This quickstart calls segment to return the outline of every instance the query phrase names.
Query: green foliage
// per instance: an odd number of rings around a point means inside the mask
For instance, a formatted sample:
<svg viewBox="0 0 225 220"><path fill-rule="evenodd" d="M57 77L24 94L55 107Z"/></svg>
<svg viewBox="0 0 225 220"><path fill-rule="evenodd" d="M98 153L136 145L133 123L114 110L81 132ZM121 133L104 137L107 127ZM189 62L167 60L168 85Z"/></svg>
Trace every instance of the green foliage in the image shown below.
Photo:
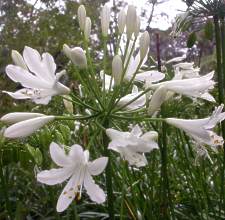
<svg viewBox="0 0 225 220"><path fill-rule="evenodd" d="M189 36L187 42L187 46L188 48L192 48L196 42L197 40L197 36L195 32L192 32Z"/></svg>

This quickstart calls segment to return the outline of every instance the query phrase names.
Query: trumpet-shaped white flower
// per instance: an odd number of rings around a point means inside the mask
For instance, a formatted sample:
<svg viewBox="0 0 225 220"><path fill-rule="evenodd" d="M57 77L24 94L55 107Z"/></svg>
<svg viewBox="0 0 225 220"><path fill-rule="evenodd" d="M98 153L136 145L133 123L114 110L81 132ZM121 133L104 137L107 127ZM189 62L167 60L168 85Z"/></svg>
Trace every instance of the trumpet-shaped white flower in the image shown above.
<svg viewBox="0 0 225 220"><path fill-rule="evenodd" d="M134 85L132 91L132 93L125 96L121 98L117 104L119 106L123 106L130 102L132 100L140 95L143 91L138 91L138 87ZM132 110L134 110L144 107L144 106L146 103L146 96L145 94L141 96L137 99L125 107L125 109Z"/></svg>
<svg viewBox="0 0 225 220"><path fill-rule="evenodd" d="M151 88L156 90L150 99L155 100L150 102L149 107L149 112L154 113L155 109L158 109L164 101L171 97L171 95L168 96L168 92L171 92L176 93L190 97L195 98L199 98L204 99L211 102L215 102L215 100L212 95L209 94L209 90L213 89L215 84L216 83L212 80L214 73L215 72L210 72L210 73L204 76L196 78L177 80L176 79L160 83L155 84L149 83L147 82L145 86L147 88ZM161 100L158 103L157 100ZM155 105L153 104L157 104L157 108Z"/></svg>
<svg viewBox="0 0 225 220"><path fill-rule="evenodd" d="M14 124L5 129L4 134L5 137L10 138L17 138L24 137L28 136L49 122L55 119L55 116L47 116L43 114L36 113L20 112L14 112L16 113L11 113L4 115L1 119L1 121L12 124L12 123Z"/></svg>
<svg viewBox="0 0 225 220"><path fill-rule="evenodd" d="M167 64L168 64L184 61L182 60L186 59L186 54L185 54L182 56L173 58L165 62Z"/></svg>
<svg viewBox="0 0 225 220"><path fill-rule="evenodd" d="M200 119L189 120L185 119L167 118L166 121L167 123L172 125L183 130L190 136L200 144L202 145L204 144L212 146L216 146L221 145L224 143L223 138L219 136L211 130L213 128L219 123L225 119L225 112L222 112L223 108L223 105L220 105L220 106L216 108L211 116L211 117Z"/></svg>
<svg viewBox="0 0 225 220"><path fill-rule="evenodd" d="M109 6L108 6L105 4L102 9L101 14L101 22L102 34L105 38L108 34L108 32L110 20L110 10Z"/></svg>
<svg viewBox="0 0 225 220"><path fill-rule="evenodd" d="M42 183L49 185L59 184L69 179L67 183L59 197L56 208L58 212L64 211L70 204L73 200L81 197L82 187L86 189L88 195L90 196L91 200L97 203L103 203L106 197L104 192L94 181L92 177L98 175L103 172L106 166L108 161L108 157L101 157L91 162L89 160L89 151L87 150L83 151L82 147L76 144L71 147L68 155L63 148L57 144L53 142L50 146L50 154L52 159L60 168L48 170L45 170L37 174L37 180Z"/></svg>
<svg viewBox="0 0 225 220"><path fill-rule="evenodd" d="M121 157L128 161L130 165L134 165L138 167L141 167L147 165L147 160L144 154L145 153L152 151L154 149L158 149L158 145L156 141L158 137L158 133L154 131L151 131L143 134L143 133L138 125L134 126L131 132L124 132L113 129L112 128L106 129L106 133L107 135L111 140L111 141L108 146L108 149L110 149L119 153L120 153Z"/></svg>
<svg viewBox="0 0 225 220"><path fill-rule="evenodd" d="M8 94L12 97L16 99L30 99L38 104L46 104L50 101L52 96L62 94L68 94L70 91L70 89L59 82L60 77L65 74L65 70L55 74L56 69L56 65L52 56L48 53L43 53L42 56L38 53L38 51L26 46L23 52L23 66L25 62L27 68L21 68L22 65L18 66L14 65L8 65L6 68L6 73L9 78L15 82L19 82L24 88L14 92L2 91ZM22 61L22 57L20 57L20 64Z"/></svg>

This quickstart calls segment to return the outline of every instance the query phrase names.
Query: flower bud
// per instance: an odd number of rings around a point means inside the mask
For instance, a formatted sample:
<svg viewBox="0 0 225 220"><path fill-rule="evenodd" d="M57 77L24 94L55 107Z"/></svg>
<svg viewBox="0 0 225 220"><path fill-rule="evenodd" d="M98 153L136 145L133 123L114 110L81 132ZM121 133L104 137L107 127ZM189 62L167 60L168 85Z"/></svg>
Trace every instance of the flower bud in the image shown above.
<svg viewBox="0 0 225 220"><path fill-rule="evenodd" d="M147 31L146 31L141 35L140 40L140 59L143 60L147 54L149 48L150 40L150 39L149 35Z"/></svg>
<svg viewBox="0 0 225 220"><path fill-rule="evenodd" d="M127 38L129 39L131 38L133 33L135 29L136 20L137 16L136 13L136 9L133 5L129 5L128 7L126 21L126 26Z"/></svg>
<svg viewBox="0 0 225 220"><path fill-rule="evenodd" d="M86 19L86 10L84 6L85 5L80 5L78 8L77 15L78 13L78 19L79 25L81 30L84 31Z"/></svg>
<svg viewBox="0 0 225 220"><path fill-rule="evenodd" d="M101 12L101 22L102 34L105 38L108 34L108 32L110 20L110 8L106 5L104 5Z"/></svg>
<svg viewBox="0 0 225 220"><path fill-rule="evenodd" d="M121 35L124 31L124 30L126 23L126 14L124 10L122 10L119 12L118 19L118 26L119 32Z"/></svg>
<svg viewBox="0 0 225 220"><path fill-rule="evenodd" d="M81 68L86 68L87 66L87 61L85 53L83 49L79 47L74 47L76 48L71 49L71 59L74 64Z"/></svg>
<svg viewBox="0 0 225 220"><path fill-rule="evenodd" d="M123 66L121 58L119 55L115 55L117 56L114 56L112 63L112 74L114 78L116 86L117 84L118 86L121 82L121 79L123 70Z"/></svg>
<svg viewBox="0 0 225 220"><path fill-rule="evenodd" d="M84 35L86 40L89 41L90 34L91 30L91 20L88 16L86 19L84 31Z"/></svg>
<svg viewBox="0 0 225 220"><path fill-rule="evenodd" d="M140 18L141 17L137 16L136 21L134 33L134 36L137 38L139 34L140 30Z"/></svg>
<svg viewBox="0 0 225 220"><path fill-rule="evenodd" d="M63 51L66 56L70 59L71 59L71 50L67 44L64 44L63 47Z"/></svg>
<svg viewBox="0 0 225 220"><path fill-rule="evenodd" d="M8 127L4 132L4 136L8 138L17 138L26 137L33 133L42 127L49 122L55 119L55 116L49 116L40 114L40 115L34 113L12 113L9 118L9 116L6 115L5 118L7 118L8 117L8 121L11 120L12 122L16 122L16 123Z"/></svg>
<svg viewBox="0 0 225 220"><path fill-rule="evenodd" d="M13 60L14 64L26 70L28 70L28 69L21 54L17 51L16 50L12 50L11 55L11 56Z"/></svg>

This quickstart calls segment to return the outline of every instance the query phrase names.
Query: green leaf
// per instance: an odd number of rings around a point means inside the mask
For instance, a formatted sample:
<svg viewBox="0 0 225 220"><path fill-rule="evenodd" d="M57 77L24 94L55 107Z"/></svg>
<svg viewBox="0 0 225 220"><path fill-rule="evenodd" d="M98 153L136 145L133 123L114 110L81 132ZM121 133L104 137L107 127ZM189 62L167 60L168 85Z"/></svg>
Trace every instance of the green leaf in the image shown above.
<svg viewBox="0 0 225 220"><path fill-rule="evenodd" d="M188 48L192 48L195 43L197 39L196 33L194 32L192 32L189 36L187 42L187 46Z"/></svg>

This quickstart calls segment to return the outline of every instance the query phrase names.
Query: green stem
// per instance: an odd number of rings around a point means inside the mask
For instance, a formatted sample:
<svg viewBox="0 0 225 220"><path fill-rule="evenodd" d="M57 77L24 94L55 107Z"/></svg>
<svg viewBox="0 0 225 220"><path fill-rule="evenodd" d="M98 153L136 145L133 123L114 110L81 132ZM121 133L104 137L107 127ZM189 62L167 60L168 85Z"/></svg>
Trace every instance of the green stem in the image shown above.
<svg viewBox="0 0 225 220"><path fill-rule="evenodd" d="M151 118L148 116L142 116L144 115L136 117L132 116L128 117L130 116L126 116L114 114L115 115L111 115L113 119L114 118L119 119L132 121L133 120L148 121L154 121L152 122L157 121L155 122L159 121L163 121L166 119L162 118Z"/></svg>
<svg viewBox="0 0 225 220"><path fill-rule="evenodd" d="M107 194L108 210L109 218L110 220L114 220L114 200L112 184L112 169L111 160L111 156L110 152L107 147L109 142L108 138L105 132L103 132L103 141L104 153L108 158L108 163L106 169L106 182ZM108 120L106 119L103 125L106 128L108 128L109 124Z"/></svg>
<svg viewBox="0 0 225 220"><path fill-rule="evenodd" d="M100 115L100 113L98 113L93 115L87 116L55 116L55 120L85 120L89 119L94 118Z"/></svg>
<svg viewBox="0 0 225 220"><path fill-rule="evenodd" d="M225 104L224 98L225 74L225 23L224 19L225 18L221 19L221 31L222 57L222 65L220 69L220 72L218 72L218 80L222 80L218 83L219 89L219 98L220 104ZM221 184L220 203L220 209L224 209L222 208L225 207L225 191L224 187L225 173L225 143L223 146L223 162L221 170ZM220 42L218 46L218 41L220 40L217 35L219 31L220 30L216 30L219 28L218 20L217 22L215 21L216 19L214 18L216 33L217 53L219 54L220 51L218 47L220 46ZM223 139L225 139L225 122L224 120L221 124L221 128ZM220 56L219 58L217 54L217 57L219 60ZM218 59L217 62L219 61ZM220 73L220 77L219 75Z"/></svg>

